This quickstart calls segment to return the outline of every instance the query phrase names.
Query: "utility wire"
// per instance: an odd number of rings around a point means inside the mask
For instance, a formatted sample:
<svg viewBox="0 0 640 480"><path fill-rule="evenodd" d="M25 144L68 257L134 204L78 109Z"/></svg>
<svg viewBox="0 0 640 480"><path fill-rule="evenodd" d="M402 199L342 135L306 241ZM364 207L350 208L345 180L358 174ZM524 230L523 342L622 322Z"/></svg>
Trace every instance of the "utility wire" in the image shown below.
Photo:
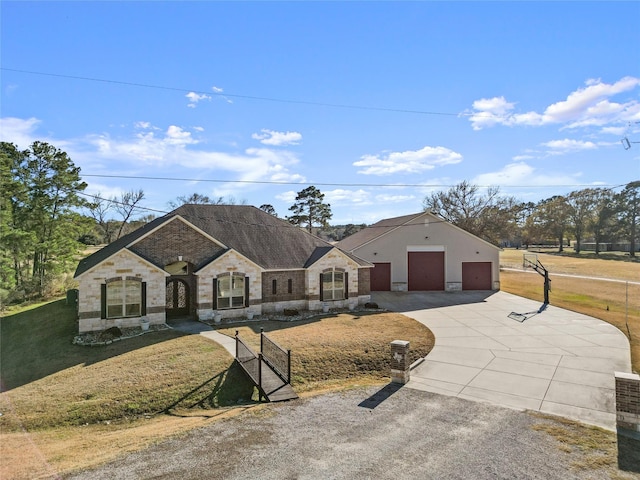
<svg viewBox="0 0 640 480"><path fill-rule="evenodd" d="M162 90L179 92L184 93L195 93L203 95L210 95L225 98L225 97L283 103L335 108L390 112L418 114L422 115L445 116L457 117L462 116L484 116L481 112L470 113L468 112L460 112L458 113L381 107L320 102L287 99L271 97L226 93L228 92L205 91L175 87L108 79L52 73L0 67L0 70L11 72L78 80L104 83Z"/></svg>
<svg viewBox="0 0 640 480"><path fill-rule="evenodd" d="M171 181L215 183L257 184L276 185L312 185L342 187L402 187L425 188L451 188L456 186L452 184L395 184L373 183L344 183L322 182L298 182L247 180L231 180L169 177L161 177L126 175L86 174L80 174L84 177L107 178ZM614 189L625 185L611 185L575 184L557 185L501 185L500 188L562 188L585 187ZM475 185L480 188L488 188L496 185Z"/></svg>

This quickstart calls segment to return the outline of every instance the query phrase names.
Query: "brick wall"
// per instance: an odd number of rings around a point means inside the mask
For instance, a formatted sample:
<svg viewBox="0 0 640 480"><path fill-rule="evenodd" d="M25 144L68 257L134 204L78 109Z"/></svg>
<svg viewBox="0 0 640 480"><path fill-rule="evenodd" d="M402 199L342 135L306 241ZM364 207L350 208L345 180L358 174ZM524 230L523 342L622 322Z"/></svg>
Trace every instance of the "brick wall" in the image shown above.
<svg viewBox="0 0 640 480"><path fill-rule="evenodd" d="M620 372L615 372L616 405L617 427L625 429L640 432L640 375Z"/></svg>
<svg viewBox="0 0 640 480"><path fill-rule="evenodd" d="M265 272L262 275L262 301L266 303L300 300L304 300L306 287L305 282L306 275L304 270L287 270L289 271ZM288 285L290 279L292 286L292 292L288 294ZM276 280L276 294L273 294L273 281Z"/></svg>
<svg viewBox="0 0 640 480"><path fill-rule="evenodd" d="M361 296L366 295L370 295L370 278L371 268L359 268L358 271L358 295Z"/></svg>
<svg viewBox="0 0 640 480"><path fill-rule="evenodd" d="M197 269L216 256L224 249L176 217L176 218L163 226L131 247L131 250L155 264L163 267L178 260L178 256L182 256L182 261L193 263Z"/></svg>

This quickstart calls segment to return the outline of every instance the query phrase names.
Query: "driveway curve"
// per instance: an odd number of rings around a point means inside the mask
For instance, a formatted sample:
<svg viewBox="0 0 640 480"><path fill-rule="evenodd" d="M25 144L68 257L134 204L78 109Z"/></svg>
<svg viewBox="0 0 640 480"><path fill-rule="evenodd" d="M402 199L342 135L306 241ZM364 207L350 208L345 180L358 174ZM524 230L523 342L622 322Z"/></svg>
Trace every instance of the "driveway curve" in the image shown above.
<svg viewBox="0 0 640 480"><path fill-rule="evenodd" d="M566 417L615 431L615 371L631 372L630 349L627 337L615 327L598 319L552 306L538 312L541 305L534 301L503 292L374 292L371 297L380 307L404 314L422 323L432 330L436 339L435 346L423 362L413 368L407 387L472 400L481 401L523 410L533 410Z"/></svg>

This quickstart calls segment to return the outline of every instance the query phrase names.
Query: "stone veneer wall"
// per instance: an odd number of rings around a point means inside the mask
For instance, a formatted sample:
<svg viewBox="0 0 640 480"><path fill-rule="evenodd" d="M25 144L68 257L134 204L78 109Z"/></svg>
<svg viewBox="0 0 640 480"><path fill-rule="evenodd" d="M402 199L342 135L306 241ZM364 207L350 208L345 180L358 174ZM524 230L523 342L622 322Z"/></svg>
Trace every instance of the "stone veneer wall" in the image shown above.
<svg viewBox="0 0 640 480"><path fill-rule="evenodd" d="M323 303L327 303L330 308L346 308L351 304L357 304L361 303L361 299L358 294L358 265L352 260L337 249L333 249L309 268L307 270L307 288L308 310L319 310L323 308ZM343 269L348 275L348 286L349 298L344 300L339 300L324 302L320 302L320 274L325 270L333 267Z"/></svg>
<svg viewBox="0 0 640 480"><path fill-rule="evenodd" d="M154 263L163 267L178 260L178 256L182 256L182 260L194 264L198 268L225 249L179 219L175 218L135 244L130 249L144 258L148 259Z"/></svg>
<svg viewBox="0 0 640 480"><path fill-rule="evenodd" d="M135 277L146 283L146 292L147 318L151 324L165 324L165 304L166 300L165 279L168 274L126 250L122 250L97 266L79 276L79 292L78 303L79 333L94 331L100 331L113 326L127 327L140 325L141 317L130 317L115 319L101 319L101 286L108 279L120 277Z"/></svg>
<svg viewBox="0 0 640 480"><path fill-rule="evenodd" d="M245 317L249 311L257 315L262 313L262 271L259 267L236 252L231 250L196 273L198 277L197 310L198 317L202 319L210 319L213 315L213 283L217 276L224 273L242 273L245 277L249 277L249 307L216 310L225 318L238 318Z"/></svg>

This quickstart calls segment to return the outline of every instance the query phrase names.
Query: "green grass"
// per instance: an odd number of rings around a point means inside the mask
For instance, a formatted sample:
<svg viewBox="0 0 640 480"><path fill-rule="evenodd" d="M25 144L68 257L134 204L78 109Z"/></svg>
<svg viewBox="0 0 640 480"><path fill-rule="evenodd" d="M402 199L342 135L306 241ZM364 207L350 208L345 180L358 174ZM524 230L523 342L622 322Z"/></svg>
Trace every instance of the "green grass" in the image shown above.
<svg viewBox="0 0 640 480"><path fill-rule="evenodd" d="M390 342L394 340L408 340L410 344L410 360L414 361L427 355L434 345L434 338L432 332L422 324L401 314L391 313L378 313L356 314L344 313L344 314L320 316L310 320L292 323L271 321L261 322L237 328L220 329L219 331L228 335L234 335L236 329L240 331L240 336L259 350L259 330L263 327L268 336L284 348L292 350L292 385L298 392L311 391L331 386L355 383L372 382L380 383L388 380L391 366L390 349Z"/></svg>
<svg viewBox="0 0 640 480"><path fill-rule="evenodd" d="M185 335L170 330L150 333L104 346L90 347L73 345L72 340L77 328L74 310L61 300L0 319L0 376L2 383L0 398L1 412L10 412L0 417L2 429L15 430L22 426L28 429L122 421L187 407L215 408L250 401L253 395L253 387L233 363L233 358L219 345L197 335Z"/></svg>
<svg viewBox="0 0 640 480"><path fill-rule="evenodd" d="M211 409L255 402L256 390L223 347L198 335L187 335L171 330L159 331L97 347L78 346L71 343L77 328L74 309L59 300L0 319L0 375L2 382L0 397L0 412L9 412L0 417L0 426L5 431L18 431L22 426L30 430L109 422L124 422L162 413L175 413L196 409ZM362 315L341 314L295 323L267 322L263 324L274 340L293 350L292 370L294 387L300 391L308 391L389 380L390 368L389 342L396 339L410 340L413 358L425 356L434 344L433 335L426 327L403 315L382 313ZM255 341L260 337L248 327L242 327L243 334Z"/></svg>

